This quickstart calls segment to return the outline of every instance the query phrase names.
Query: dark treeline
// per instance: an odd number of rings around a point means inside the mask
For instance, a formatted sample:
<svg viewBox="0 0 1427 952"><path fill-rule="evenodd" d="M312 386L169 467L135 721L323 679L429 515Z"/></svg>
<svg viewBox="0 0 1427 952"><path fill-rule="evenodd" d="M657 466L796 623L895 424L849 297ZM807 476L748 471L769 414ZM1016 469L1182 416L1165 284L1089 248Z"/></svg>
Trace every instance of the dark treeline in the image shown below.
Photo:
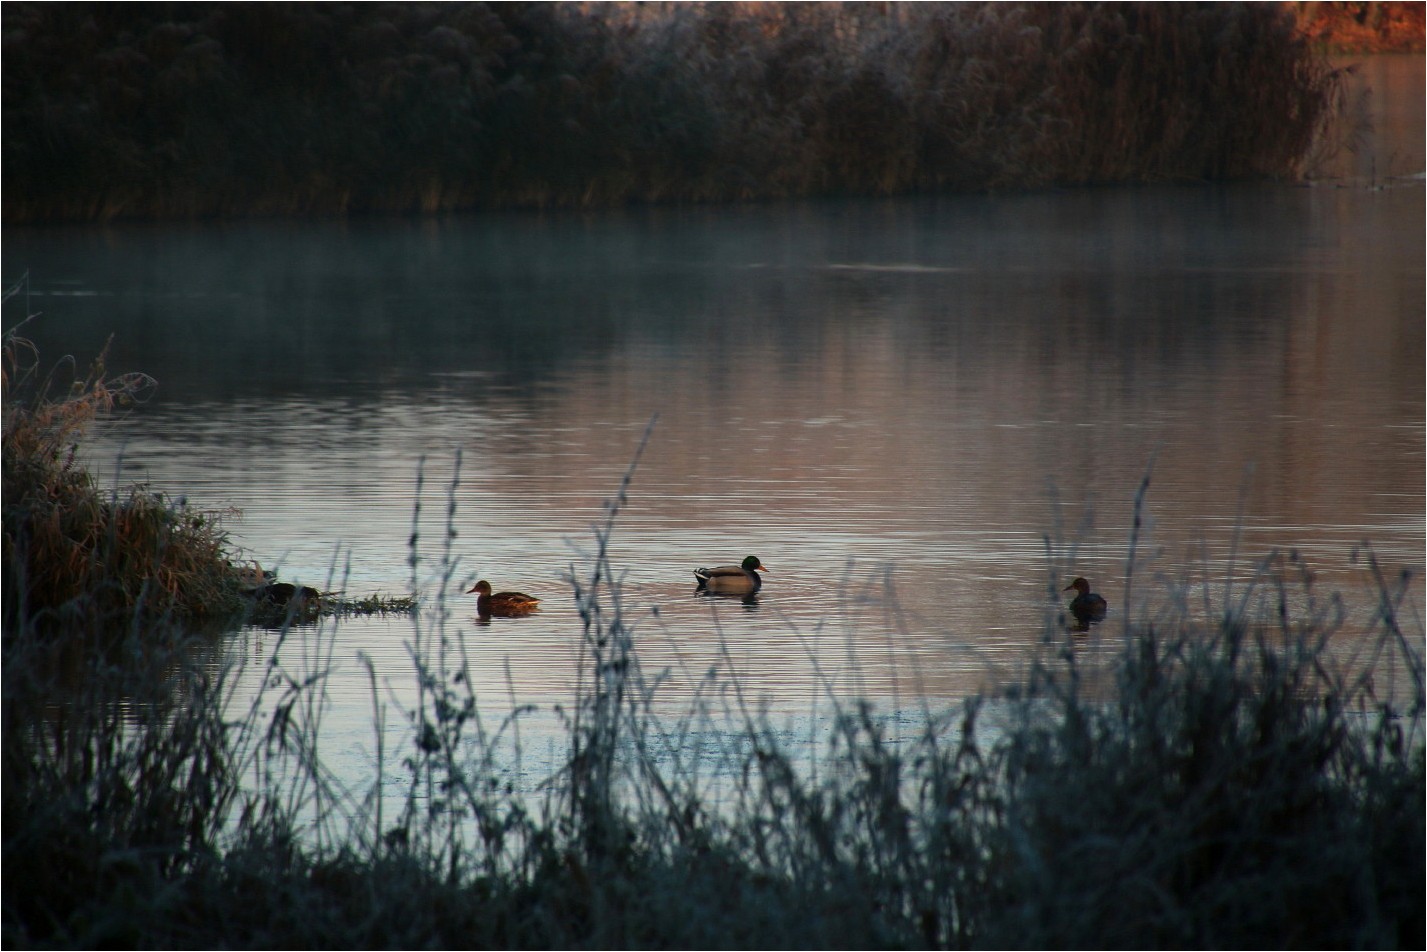
<svg viewBox="0 0 1427 952"><path fill-rule="evenodd" d="M6 222L450 210L499 206L602 205L634 201L702 201L1117 182L1197 181L1298 175L1333 113L1338 78L1298 30L1284 5L1078 4L82 4L6 3L3 12L3 211Z"/></svg>

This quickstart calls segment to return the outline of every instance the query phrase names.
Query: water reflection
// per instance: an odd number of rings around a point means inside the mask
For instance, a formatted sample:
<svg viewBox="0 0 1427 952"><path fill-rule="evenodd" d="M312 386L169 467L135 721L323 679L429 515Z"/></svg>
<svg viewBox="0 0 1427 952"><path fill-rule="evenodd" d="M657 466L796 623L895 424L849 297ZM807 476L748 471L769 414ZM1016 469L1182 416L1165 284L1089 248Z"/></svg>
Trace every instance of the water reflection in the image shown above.
<svg viewBox="0 0 1427 952"><path fill-rule="evenodd" d="M232 538L284 579L359 595L466 587L483 575L546 597L538 616L480 624L475 605L455 609L451 625L470 634L483 693L553 703L570 698L582 629L568 579L593 563L590 526L601 523L651 416L660 417L609 545L644 659L682 696L702 690L709 670L740 675L779 700L812 698L824 682L891 695L949 698L1013 678L1069 601L1059 592L1076 574L1091 577L1115 609L1092 639L1167 590L1214 594L1186 600L1207 615L1271 548L1299 551L1325 587L1344 588L1367 615L1376 601L1355 549L1367 538L1390 567L1423 565L1423 190L1254 185L631 211L594 216L515 214L415 222L261 223L8 232L5 276L31 272L28 306L41 354L89 357L115 332L110 368L147 370L161 381L157 400L107 429L87 448L103 481L143 478L229 516ZM691 597L690 568L754 550L779 569L753 603ZM381 670L409 675L408 621L343 622L341 657L364 651ZM1148 508L1136 513L1135 494L1149 478Z"/></svg>
<svg viewBox="0 0 1427 952"><path fill-rule="evenodd" d="M705 589L697 589L693 592L694 598L702 598L727 602L737 602L750 611L756 610L759 604L758 593L743 594L727 592L712 592Z"/></svg>
<svg viewBox="0 0 1427 952"><path fill-rule="evenodd" d="M1347 115L1355 130L1350 149L1331 156L1312 171L1315 176L1331 180L1346 180L1358 186L1391 187L1411 179L1420 180L1427 163L1422 91L1427 80L1427 60L1418 56L1372 56L1342 57L1334 65L1351 69L1347 100Z"/></svg>

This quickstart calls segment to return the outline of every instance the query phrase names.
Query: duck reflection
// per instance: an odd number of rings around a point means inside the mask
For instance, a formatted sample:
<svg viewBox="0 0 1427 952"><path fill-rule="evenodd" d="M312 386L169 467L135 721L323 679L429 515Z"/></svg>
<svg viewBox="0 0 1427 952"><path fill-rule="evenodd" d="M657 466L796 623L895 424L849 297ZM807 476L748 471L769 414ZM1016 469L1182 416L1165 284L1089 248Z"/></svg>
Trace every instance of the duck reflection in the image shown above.
<svg viewBox="0 0 1427 952"><path fill-rule="evenodd" d="M742 604L748 610L756 610L759 604L758 593L754 592L743 594L710 591L704 588L697 588L692 595L697 598L707 598L728 601L736 601Z"/></svg>

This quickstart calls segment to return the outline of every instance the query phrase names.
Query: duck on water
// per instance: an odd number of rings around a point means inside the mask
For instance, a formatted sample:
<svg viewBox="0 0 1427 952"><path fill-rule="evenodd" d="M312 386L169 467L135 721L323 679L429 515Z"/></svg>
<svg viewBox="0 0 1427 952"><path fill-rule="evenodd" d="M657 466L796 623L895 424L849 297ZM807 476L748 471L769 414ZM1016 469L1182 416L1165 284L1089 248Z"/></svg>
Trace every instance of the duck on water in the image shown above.
<svg viewBox="0 0 1427 952"><path fill-rule="evenodd" d="M1106 600L1098 594L1091 592L1089 583L1084 577L1078 577L1062 591L1067 592L1074 590L1078 593L1069 606L1070 611L1081 627L1087 626L1092 622L1102 620L1106 614L1108 605Z"/></svg>
<svg viewBox="0 0 1427 952"><path fill-rule="evenodd" d="M740 565L732 565L694 569L699 591L717 594L749 595L760 591L763 581L759 573L769 571L756 556L750 555L744 559Z"/></svg>
<svg viewBox="0 0 1427 952"><path fill-rule="evenodd" d="M479 580L466 594L478 593L477 610L481 616L493 616L511 617L529 614L537 610L540 599L521 592L501 592L493 593L491 584L485 580Z"/></svg>

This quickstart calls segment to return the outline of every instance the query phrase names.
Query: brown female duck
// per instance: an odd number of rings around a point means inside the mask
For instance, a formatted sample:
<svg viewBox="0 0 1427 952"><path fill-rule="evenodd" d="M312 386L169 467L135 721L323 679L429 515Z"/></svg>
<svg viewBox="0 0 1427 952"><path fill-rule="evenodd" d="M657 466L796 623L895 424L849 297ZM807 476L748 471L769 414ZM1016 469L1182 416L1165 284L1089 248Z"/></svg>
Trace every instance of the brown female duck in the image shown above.
<svg viewBox="0 0 1427 952"><path fill-rule="evenodd" d="M513 616L528 614L536 610L541 599L519 592L503 592L493 593L490 583L481 579L466 594L478 593L477 610L480 615Z"/></svg>

